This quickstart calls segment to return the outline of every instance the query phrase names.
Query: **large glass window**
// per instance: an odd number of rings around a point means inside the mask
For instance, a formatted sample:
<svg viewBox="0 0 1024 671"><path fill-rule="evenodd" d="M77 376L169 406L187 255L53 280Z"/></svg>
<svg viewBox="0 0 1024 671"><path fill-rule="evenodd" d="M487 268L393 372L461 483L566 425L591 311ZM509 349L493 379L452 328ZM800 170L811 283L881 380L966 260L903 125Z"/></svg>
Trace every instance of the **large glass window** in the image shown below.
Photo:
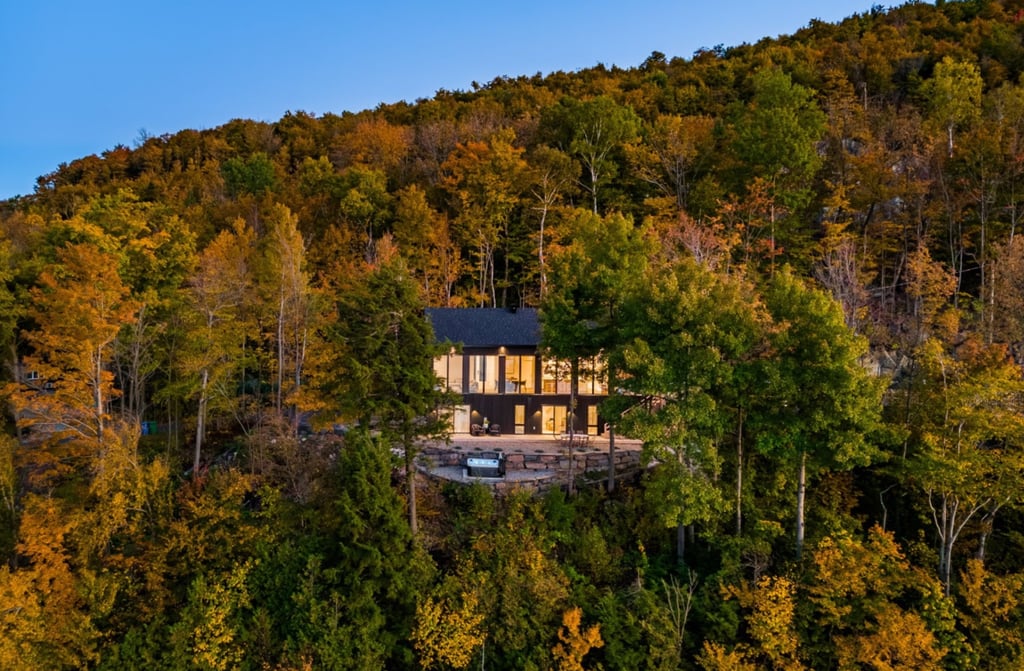
<svg viewBox="0 0 1024 671"><path fill-rule="evenodd" d="M580 362L580 370L579 393L582 395L607 395L607 380L606 369L603 359L595 358Z"/></svg>
<svg viewBox="0 0 1024 671"><path fill-rule="evenodd" d="M442 387L457 393L462 393L463 386L462 363L462 355L456 354L449 354L435 358L433 367L435 375L440 378Z"/></svg>
<svg viewBox="0 0 1024 671"><path fill-rule="evenodd" d="M595 405L590 405L587 409L587 433L590 435L598 435L598 407Z"/></svg>
<svg viewBox="0 0 1024 671"><path fill-rule="evenodd" d="M463 355L459 354L450 354L448 357L448 386L449 390L458 393L463 393Z"/></svg>
<svg viewBox="0 0 1024 671"><path fill-rule="evenodd" d="M469 359L469 393L476 393L493 394L498 393L498 357L494 355L471 355Z"/></svg>
<svg viewBox="0 0 1024 671"><path fill-rule="evenodd" d="M570 393L570 388L571 370L568 362L552 359L544 359L542 367L542 393L551 393L566 394Z"/></svg>
<svg viewBox="0 0 1024 671"><path fill-rule="evenodd" d="M526 394L535 393L535 356L524 356L512 355L506 357L505 376L506 380L505 393L521 393Z"/></svg>
<svg viewBox="0 0 1024 671"><path fill-rule="evenodd" d="M604 395L608 394L606 368L603 360L597 358L580 360L579 367L578 393L582 395ZM544 359L542 370L542 393L550 393L567 394L571 393L571 367L569 362L560 360Z"/></svg>
<svg viewBox="0 0 1024 671"><path fill-rule="evenodd" d="M543 405L542 411L543 432L549 434L556 434L565 433L567 424L566 420L567 416L567 408L563 406L559 406Z"/></svg>
<svg viewBox="0 0 1024 671"><path fill-rule="evenodd" d="M433 365L433 371L436 377L440 379L439 386L443 389L447 388L448 380L448 356L446 355L434 358Z"/></svg>

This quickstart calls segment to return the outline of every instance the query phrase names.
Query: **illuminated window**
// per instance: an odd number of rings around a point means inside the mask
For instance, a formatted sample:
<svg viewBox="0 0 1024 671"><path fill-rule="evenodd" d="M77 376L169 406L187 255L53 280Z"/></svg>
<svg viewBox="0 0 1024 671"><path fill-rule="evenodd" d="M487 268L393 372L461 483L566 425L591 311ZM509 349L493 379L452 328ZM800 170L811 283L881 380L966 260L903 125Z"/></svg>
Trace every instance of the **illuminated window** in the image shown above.
<svg viewBox="0 0 1024 671"><path fill-rule="evenodd" d="M441 387L457 393L461 393L463 385L462 364L462 355L456 354L448 354L434 359L433 369L436 376L441 379Z"/></svg>
<svg viewBox="0 0 1024 671"><path fill-rule="evenodd" d="M433 370L434 374L440 381L441 388L446 388L448 383L448 356L446 355L434 358L433 365Z"/></svg>
<svg viewBox="0 0 1024 671"><path fill-rule="evenodd" d="M506 356L506 367L505 372L506 384L505 393L535 393L536 386L535 375L535 356Z"/></svg>
<svg viewBox="0 0 1024 671"><path fill-rule="evenodd" d="M469 359L469 393L475 393L494 394L498 393L498 357L494 355L471 355Z"/></svg>
<svg viewBox="0 0 1024 671"><path fill-rule="evenodd" d="M565 433L567 424L567 408L563 406L556 406L544 405L542 408L542 416L543 432L549 434L556 434Z"/></svg>
<svg viewBox="0 0 1024 671"><path fill-rule="evenodd" d="M463 393L463 356L460 354L450 354L448 357L448 373L447 378L449 390L458 393Z"/></svg>
<svg viewBox="0 0 1024 671"><path fill-rule="evenodd" d="M581 361L580 370L579 393L582 395L607 395L607 381L606 368L603 360L599 358L595 358Z"/></svg>
<svg viewBox="0 0 1024 671"><path fill-rule="evenodd" d="M570 385L571 371L568 362L552 359L544 359L542 369L542 393L551 393L566 394L570 393Z"/></svg>

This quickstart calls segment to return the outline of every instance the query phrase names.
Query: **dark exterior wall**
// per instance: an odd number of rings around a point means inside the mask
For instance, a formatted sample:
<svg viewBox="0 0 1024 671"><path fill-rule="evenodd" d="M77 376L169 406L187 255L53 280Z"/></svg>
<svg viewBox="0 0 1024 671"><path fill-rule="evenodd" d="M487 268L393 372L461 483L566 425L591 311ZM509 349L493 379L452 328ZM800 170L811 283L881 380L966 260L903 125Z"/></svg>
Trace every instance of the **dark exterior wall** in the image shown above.
<svg viewBox="0 0 1024 671"><path fill-rule="evenodd" d="M562 394L463 394L464 404L469 405L471 410L471 423L482 423L484 418L500 425L502 433L513 433L515 429L515 406L519 404L525 405L526 420L525 427L525 434L541 434L546 432L542 424L542 406L555 406L569 408L571 396ZM601 396L578 396L577 401L577 409L574 433L586 433L588 412L590 407L599 405L607 397ZM598 434L603 433L604 420L598 412Z"/></svg>

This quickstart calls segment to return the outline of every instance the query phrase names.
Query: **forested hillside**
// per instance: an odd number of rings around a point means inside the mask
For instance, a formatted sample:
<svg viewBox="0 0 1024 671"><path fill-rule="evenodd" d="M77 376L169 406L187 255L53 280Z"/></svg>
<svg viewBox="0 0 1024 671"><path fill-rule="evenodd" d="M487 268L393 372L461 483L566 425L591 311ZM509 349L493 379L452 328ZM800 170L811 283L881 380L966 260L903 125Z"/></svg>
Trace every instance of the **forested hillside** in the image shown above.
<svg viewBox="0 0 1024 671"><path fill-rule="evenodd" d="M656 52L638 66L509 78L357 113L289 113L274 124L238 119L211 130L184 130L75 160L40 178L35 194L0 203L0 324L5 428L0 443L0 669L198 669L1010 669L1024 667L1024 240L1016 230L1024 211L1024 0L969 0L870 8L835 25L816 21L788 36L671 58ZM613 488L495 500L485 488L410 486L415 441L440 429L423 418L439 403L422 313L424 306L539 306L548 345L565 359L606 355L614 393L602 411L618 433L641 439L653 465L644 477ZM341 423L360 427L342 436L319 430Z"/></svg>

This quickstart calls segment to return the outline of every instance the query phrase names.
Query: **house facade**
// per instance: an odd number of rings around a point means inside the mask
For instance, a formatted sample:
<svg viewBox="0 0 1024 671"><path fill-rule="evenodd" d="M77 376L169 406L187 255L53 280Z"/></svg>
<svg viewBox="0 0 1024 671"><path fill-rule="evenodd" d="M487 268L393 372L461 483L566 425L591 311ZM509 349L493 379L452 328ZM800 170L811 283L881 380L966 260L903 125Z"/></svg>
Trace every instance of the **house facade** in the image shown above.
<svg viewBox="0 0 1024 671"><path fill-rule="evenodd" d="M568 432L596 435L603 431L603 423L598 411L599 404L608 396L603 368L598 361L582 362L575 411L571 408L569 362L546 358L540 350L540 324L536 308L431 308L425 312L432 323L437 341L450 344L449 353L435 359L433 369L447 389L461 396L461 402L453 410L453 432L470 433L472 428L497 424L501 433L518 434L560 434Z"/></svg>

